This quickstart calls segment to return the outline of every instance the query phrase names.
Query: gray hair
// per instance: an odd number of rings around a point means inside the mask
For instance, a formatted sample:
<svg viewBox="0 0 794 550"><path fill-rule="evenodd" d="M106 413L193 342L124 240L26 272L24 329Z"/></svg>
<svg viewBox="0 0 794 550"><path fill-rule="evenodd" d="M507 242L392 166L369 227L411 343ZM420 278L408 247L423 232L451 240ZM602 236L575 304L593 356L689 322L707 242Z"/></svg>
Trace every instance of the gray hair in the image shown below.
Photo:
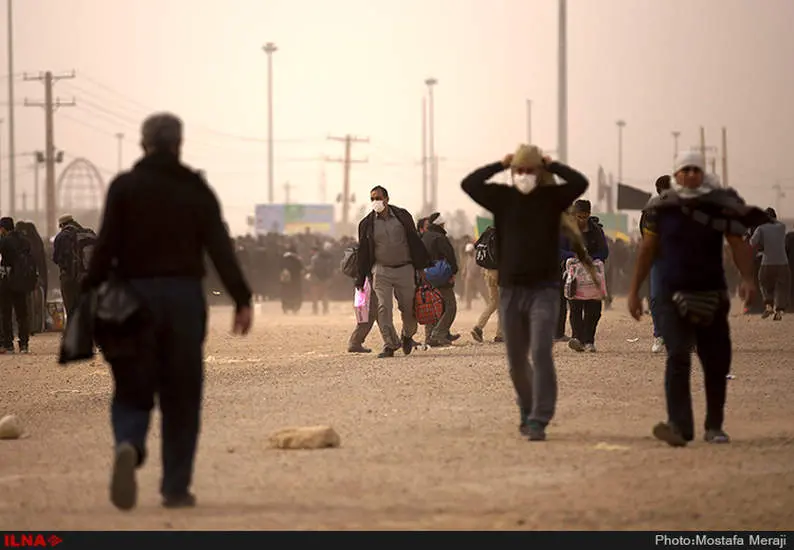
<svg viewBox="0 0 794 550"><path fill-rule="evenodd" d="M173 114L167 113L159 113L148 116L144 121L141 130L141 145L147 149L156 150L169 149L180 146L182 142L182 133L183 125L181 120Z"/></svg>

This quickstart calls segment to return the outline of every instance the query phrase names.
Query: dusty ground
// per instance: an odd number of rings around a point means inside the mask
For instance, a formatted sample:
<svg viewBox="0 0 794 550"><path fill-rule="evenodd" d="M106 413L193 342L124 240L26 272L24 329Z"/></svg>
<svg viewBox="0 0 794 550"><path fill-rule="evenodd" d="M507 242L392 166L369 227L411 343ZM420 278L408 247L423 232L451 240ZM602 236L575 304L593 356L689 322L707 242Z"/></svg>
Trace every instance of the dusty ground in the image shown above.
<svg viewBox="0 0 794 550"><path fill-rule="evenodd" d="M30 356L0 356L0 416L14 412L24 420L29 435L18 441L0 441L0 530L77 529L645 529L791 529L794 519L794 317L777 324L755 318L732 317L736 349L726 428L736 440L731 446L712 447L699 441L687 449L672 449L650 438L651 425L663 418L662 357L650 355L650 321L638 325L628 318L622 302L602 320L598 355L575 354L562 345L556 351L560 385L559 410L547 443L529 443L517 435L517 417L501 344L474 344L468 336L475 312L461 312L456 326L465 336L452 349L421 352L387 361L344 353L353 317L348 303L334 304L330 317L284 316L273 305L257 310L255 331L246 340L229 336L230 308L213 309L207 349L206 408L194 487L201 506L193 510L165 511L159 507L158 429L151 434L153 459L140 474L140 506L131 513L118 513L106 499L111 452L107 410L111 380L102 361L63 368L55 365L56 335L35 336ZM331 423L342 436L342 448L322 451L275 451L267 448L267 435L279 427ZM693 380L699 423L703 420L702 384L698 366ZM367 342L375 347L381 339L375 331Z"/></svg>

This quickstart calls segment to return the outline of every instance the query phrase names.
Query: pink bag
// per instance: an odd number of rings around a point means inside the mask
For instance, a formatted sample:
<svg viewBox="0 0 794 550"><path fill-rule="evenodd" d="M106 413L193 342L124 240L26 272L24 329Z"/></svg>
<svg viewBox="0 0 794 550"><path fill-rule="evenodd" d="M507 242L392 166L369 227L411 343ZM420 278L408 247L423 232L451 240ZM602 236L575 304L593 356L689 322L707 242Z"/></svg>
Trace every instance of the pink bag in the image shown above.
<svg viewBox="0 0 794 550"><path fill-rule="evenodd" d="M368 322L370 305L371 287L369 279L367 278L362 289L356 289L354 295L354 309L356 320L359 324Z"/></svg>
<svg viewBox="0 0 794 550"><path fill-rule="evenodd" d="M601 260L594 260L594 265L599 281L593 281L586 267L576 258L567 259L566 266L564 297L570 300L603 300L607 295L604 264Z"/></svg>

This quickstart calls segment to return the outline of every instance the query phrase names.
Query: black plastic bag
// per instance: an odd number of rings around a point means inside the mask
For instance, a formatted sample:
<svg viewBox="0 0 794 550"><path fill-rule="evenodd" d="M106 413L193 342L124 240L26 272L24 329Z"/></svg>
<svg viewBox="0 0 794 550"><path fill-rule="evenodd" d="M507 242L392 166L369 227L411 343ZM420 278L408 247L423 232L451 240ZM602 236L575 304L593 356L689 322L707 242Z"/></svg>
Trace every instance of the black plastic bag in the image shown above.
<svg viewBox="0 0 794 550"><path fill-rule="evenodd" d="M68 319L61 341L58 363L64 365L74 362L91 359L95 356L94 337L96 302L96 295L94 291L85 291L80 296L78 302L72 314Z"/></svg>

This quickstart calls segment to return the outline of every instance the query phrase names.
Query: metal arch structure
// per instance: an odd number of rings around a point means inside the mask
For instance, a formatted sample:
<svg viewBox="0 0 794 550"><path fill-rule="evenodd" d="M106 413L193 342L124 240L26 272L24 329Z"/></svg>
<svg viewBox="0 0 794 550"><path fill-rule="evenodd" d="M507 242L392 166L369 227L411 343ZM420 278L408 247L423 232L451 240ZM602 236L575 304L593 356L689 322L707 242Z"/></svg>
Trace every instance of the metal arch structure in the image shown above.
<svg viewBox="0 0 794 550"><path fill-rule="evenodd" d="M91 181L91 185L89 191L97 206L101 204L106 188L105 181L95 164L86 158L80 157L73 160L65 166L55 183L55 188L57 192L58 202L58 206L57 210L60 210L64 204L63 197L65 193L73 189L71 176L78 176L80 172L87 173Z"/></svg>

